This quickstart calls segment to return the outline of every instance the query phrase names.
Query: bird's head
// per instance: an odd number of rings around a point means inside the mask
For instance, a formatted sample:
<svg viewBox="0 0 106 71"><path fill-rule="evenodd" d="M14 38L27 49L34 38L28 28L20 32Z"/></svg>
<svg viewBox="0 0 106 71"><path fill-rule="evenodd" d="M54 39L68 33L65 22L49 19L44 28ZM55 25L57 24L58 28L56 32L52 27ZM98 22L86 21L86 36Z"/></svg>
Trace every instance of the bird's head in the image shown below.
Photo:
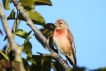
<svg viewBox="0 0 106 71"><path fill-rule="evenodd" d="M57 28L60 29L58 28L63 29L69 29L68 25L66 21L62 19L58 19L58 21L57 19L55 24L56 28Z"/></svg>

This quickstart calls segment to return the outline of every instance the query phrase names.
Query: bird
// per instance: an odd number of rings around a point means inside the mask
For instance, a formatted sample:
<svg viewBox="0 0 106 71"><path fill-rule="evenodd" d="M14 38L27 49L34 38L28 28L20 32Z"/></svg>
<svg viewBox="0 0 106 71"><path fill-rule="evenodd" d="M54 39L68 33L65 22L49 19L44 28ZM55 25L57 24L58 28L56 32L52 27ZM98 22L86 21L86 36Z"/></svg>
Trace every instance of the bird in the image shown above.
<svg viewBox="0 0 106 71"><path fill-rule="evenodd" d="M65 60L68 60L70 64L74 67L76 67L77 64L76 59L76 50L73 36L70 30L66 21L62 19L58 19L57 21L56 19L55 26L55 30L53 31L52 40L53 38L53 43L57 49L61 54L65 55L67 59Z"/></svg>

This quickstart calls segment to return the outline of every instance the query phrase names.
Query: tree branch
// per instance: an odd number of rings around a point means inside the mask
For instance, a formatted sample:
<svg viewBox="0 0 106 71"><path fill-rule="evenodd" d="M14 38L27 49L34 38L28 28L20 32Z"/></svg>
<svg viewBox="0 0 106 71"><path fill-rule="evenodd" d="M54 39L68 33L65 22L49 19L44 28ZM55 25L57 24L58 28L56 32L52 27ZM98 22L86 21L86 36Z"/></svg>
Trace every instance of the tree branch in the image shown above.
<svg viewBox="0 0 106 71"><path fill-rule="evenodd" d="M12 30L15 34L16 29L17 31L18 25L19 25L21 21L19 19L15 19L14 22L12 29Z"/></svg>
<svg viewBox="0 0 106 71"><path fill-rule="evenodd" d="M18 70L23 71L24 71L23 63L22 60L21 55L22 49L19 48L19 47L15 42L12 34L9 27L8 26L7 20L2 8L2 4L0 4L0 15L2 22L2 24L7 35L9 43L11 48L15 53L15 60L19 62L20 69Z"/></svg>
<svg viewBox="0 0 106 71"><path fill-rule="evenodd" d="M66 69L71 67L66 63L63 64L62 62L63 58L58 54L51 49L49 45L50 44L46 42L47 40L42 34L36 27L28 15L25 11L23 7L22 7L20 3L17 2L17 0L11 0L15 6L19 11L27 22L27 23L29 26L34 32L36 36L38 36L39 39L42 40L43 43L47 46L51 53L54 58L62 65L64 65L62 66Z"/></svg>
<svg viewBox="0 0 106 71"><path fill-rule="evenodd" d="M45 54L38 52L37 53L45 57L48 57L46 56L51 57L52 57L56 59L56 60L61 62L62 66L64 66L64 68L65 68L69 69L66 67L65 66L67 66L67 62L61 58L58 58L58 55L54 52L53 52L50 54ZM57 56L56 57L56 55L57 55Z"/></svg>

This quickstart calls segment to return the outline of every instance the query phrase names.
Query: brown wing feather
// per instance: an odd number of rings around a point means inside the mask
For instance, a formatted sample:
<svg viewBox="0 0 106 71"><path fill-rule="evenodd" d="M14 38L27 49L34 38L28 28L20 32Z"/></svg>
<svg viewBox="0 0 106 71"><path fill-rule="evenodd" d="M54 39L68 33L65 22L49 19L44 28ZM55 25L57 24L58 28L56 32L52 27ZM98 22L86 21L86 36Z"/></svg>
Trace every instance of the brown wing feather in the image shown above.
<svg viewBox="0 0 106 71"><path fill-rule="evenodd" d="M69 61L72 65L76 66L77 62L76 64L76 51L75 47L74 40L73 36L70 30L68 29L67 28L68 33L67 37L68 37L72 50L72 55L74 59L74 63L72 63L72 61L68 58Z"/></svg>

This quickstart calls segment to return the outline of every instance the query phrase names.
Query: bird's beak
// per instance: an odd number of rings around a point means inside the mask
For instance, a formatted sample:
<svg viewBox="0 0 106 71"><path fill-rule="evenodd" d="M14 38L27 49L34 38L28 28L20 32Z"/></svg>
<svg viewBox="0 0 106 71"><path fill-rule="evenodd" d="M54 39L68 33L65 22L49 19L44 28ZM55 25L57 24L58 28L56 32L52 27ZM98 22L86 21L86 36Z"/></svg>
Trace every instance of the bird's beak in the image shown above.
<svg viewBox="0 0 106 71"><path fill-rule="evenodd" d="M57 23L55 23L55 27L58 27Z"/></svg>

